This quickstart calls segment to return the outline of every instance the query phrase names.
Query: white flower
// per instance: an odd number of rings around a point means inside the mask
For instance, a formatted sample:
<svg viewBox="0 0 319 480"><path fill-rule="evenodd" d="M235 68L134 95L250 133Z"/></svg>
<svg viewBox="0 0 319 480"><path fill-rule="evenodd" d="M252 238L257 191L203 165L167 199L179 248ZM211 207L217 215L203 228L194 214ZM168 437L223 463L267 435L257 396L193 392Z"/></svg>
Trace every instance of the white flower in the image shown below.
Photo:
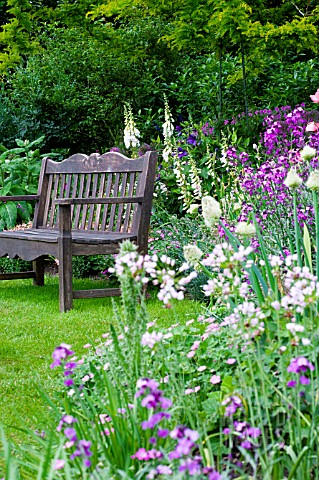
<svg viewBox="0 0 319 480"><path fill-rule="evenodd" d="M196 204L191 204L187 212L191 215L195 215L194 214L198 213L198 209L200 205Z"/></svg>
<svg viewBox="0 0 319 480"><path fill-rule="evenodd" d="M187 263L193 266L197 265L203 254L203 252L195 245L188 245L183 247L183 253Z"/></svg>
<svg viewBox="0 0 319 480"><path fill-rule="evenodd" d="M156 333L155 331L151 333L147 332L142 336L141 343L143 346L147 346L151 349L153 348L156 343L161 341L163 337L163 334L160 332Z"/></svg>
<svg viewBox="0 0 319 480"><path fill-rule="evenodd" d="M312 158L316 156L316 150L308 145L306 145L300 152L300 154L301 158L305 161L311 160Z"/></svg>
<svg viewBox="0 0 319 480"><path fill-rule="evenodd" d="M319 191L319 170L315 170L311 172L306 183L307 188L314 191Z"/></svg>
<svg viewBox="0 0 319 480"><path fill-rule="evenodd" d="M296 334L298 332L302 332L304 331L304 327L301 325L294 323L287 323L286 326L287 330L289 330L292 334Z"/></svg>
<svg viewBox="0 0 319 480"><path fill-rule="evenodd" d="M132 110L130 105L126 106L125 104L124 107L124 116L125 120L124 139L124 143L126 148L134 147L138 147L140 144L139 139L140 135L140 131L136 128Z"/></svg>
<svg viewBox="0 0 319 480"><path fill-rule="evenodd" d="M283 183L289 188L295 188L299 187L302 183L303 181L301 177L299 176L294 168L293 168L289 170L286 178L284 182Z"/></svg>
<svg viewBox="0 0 319 480"><path fill-rule="evenodd" d="M219 202L214 199L215 198L208 196L206 196L202 198L202 212L205 223L207 227L211 227L214 226L222 214L221 208Z"/></svg>
<svg viewBox="0 0 319 480"><path fill-rule="evenodd" d="M236 227L235 229L235 233L242 236L253 236L256 232L256 230L253 224L250 224L246 222L239 222Z"/></svg>

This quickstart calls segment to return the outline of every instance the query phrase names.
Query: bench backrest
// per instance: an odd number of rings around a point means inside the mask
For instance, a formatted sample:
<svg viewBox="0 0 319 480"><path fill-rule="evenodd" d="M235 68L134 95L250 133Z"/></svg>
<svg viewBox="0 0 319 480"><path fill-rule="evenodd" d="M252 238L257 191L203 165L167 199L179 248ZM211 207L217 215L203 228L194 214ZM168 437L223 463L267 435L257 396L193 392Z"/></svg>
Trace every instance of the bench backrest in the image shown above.
<svg viewBox="0 0 319 480"><path fill-rule="evenodd" d="M54 199L71 198L97 198L110 199L110 204L77 205L71 207L72 229L84 231L127 233L132 233L139 235L140 230L148 227L150 215L156 168L157 152L147 152L144 156L137 159L130 159L118 153L110 152L102 155L96 154L89 155L77 154L61 162L55 162L48 158L43 160L39 183L38 193L40 197L35 213L33 228L39 228L58 229L58 206L54 203ZM122 201L123 196L125 203L117 203ZM125 202L126 197L129 203Z"/></svg>

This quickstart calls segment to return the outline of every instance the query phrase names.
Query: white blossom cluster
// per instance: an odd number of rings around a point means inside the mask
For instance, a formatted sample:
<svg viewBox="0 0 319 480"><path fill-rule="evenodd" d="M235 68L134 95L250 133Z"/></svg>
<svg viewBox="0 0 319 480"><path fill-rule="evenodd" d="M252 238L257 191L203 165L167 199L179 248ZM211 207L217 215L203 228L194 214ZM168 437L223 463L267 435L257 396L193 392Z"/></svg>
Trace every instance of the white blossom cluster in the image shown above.
<svg viewBox="0 0 319 480"><path fill-rule="evenodd" d="M266 315L261 308L256 306L253 302L244 301L243 303L238 305L234 310L231 315L225 317L223 321L220 326L230 325L236 332L239 335L245 340L249 340L258 336L265 330L265 325L264 321L266 317Z"/></svg>
<svg viewBox="0 0 319 480"><path fill-rule="evenodd" d="M304 267L295 266L287 271L284 282L285 289L287 293L281 298L281 306L286 309L295 309L297 313L302 313L307 306L315 304L316 301L319 297L319 283L316 276L311 273L308 267L304 266Z"/></svg>
<svg viewBox="0 0 319 480"><path fill-rule="evenodd" d="M154 332L145 332L142 337L141 342L142 346L148 346L151 350L155 345L156 343L160 342L163 338L163 334L160 332L152 331Z"/></svg>
<svg viewBox="0 0 319 480"><path fill-rule="evenodd" d="M165 108L164 112L165 116L165 121L162 126L163 130L164 144L165 145L164 149L162 153L163 159L166 161L168 161L170 155L172 154L173 146L171 138L173 136L174 130L173 120L172 115L169 108L168 102L166 96L164 96L164 102Z"/></svg>
<svg viewBox="0 0 319 480"><path fill-rule="evenodd" d="M216 245L214 248L212 253L202 260L203 265L210 268L216 275L215 277L209 280L207 284L202 287L206 296L212 295L216 290L221 291L222 295L227 298L235 292L242 298L246 298L249 290L249 285L246 280L246 273L252 265L252 261L247 259L247 256L253 251L253 247L248 247L240 246L237 252L234 251L231 245L226 243Z"/></svg>
<svg viewBox="0 0 319 480"><path fill-rule="evenodd" d="M139 254L136 250L125 253L117 255L115 263L115 268L110 268L109 273L115 273L119 277L125 274L132 276L135 280L144 284L151 282L155 285L159 285L160 290L157 297L166 305L169 305L170 299L176 299L180 300L184 299L185 285L189 283L197 276L197 272L192 272L184 278L180 275L189 267L185 263L177 272L174 268L176 262L165 255L159 257L156 255L149 256L149 255L144 256Z"/></svg>
<svg viewBox="0 0 319 480"><path fill-rule="evenodd" d="M124 135L124 143L126 148L134 147L138 147L140 144L139 137L140 139L140 132L136 127L131 106L129 105L124 105L124 118L125 122Z"/></svg>

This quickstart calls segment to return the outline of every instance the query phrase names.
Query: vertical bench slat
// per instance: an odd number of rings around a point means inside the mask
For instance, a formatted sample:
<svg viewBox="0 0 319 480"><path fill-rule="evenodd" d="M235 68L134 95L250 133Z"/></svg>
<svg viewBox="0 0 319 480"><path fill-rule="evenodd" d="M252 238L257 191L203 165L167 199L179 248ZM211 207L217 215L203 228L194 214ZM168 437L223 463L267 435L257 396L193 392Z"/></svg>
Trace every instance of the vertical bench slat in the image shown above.
<svg viewBox="0 0 319 480"><path fill-rule="evenodd" d="M124 225L123 229L124 233L127 233L129 228L131 218L131 214L132 204L130 203L126 205L126 209L125 216ZM130 179L128 187L128 191L127 195L129 196L133 196L134 195L134 191L136 174L135 172L134 172L130 174Z"/></svg>
<svg viewBox="0 0 319 480"><path fill-rule="evenodd" d="M101 225L101 231L105 231L106 229L107 220L108 216L108 205L104 205L103 208L103 213ZM110 197L111 187L112 189L113 174L112 173L108 175L106 188L105 195L106 198Z"/></svg>
<svg viewBox="0 0 319 480"><path fill-rule="evenodd" d="M110 217L109 222L108 231L113 231L114 225L115 216L117 204L112 204L111 207ZM115 173L115 178L113 190L113 197L117 197L118 196L120 177L120 173Z"/></svg>
<svg viewBox="0 0 319 480"><path fill-rule="evenodd" d="M87 218L88 205L84 205L82 206L82 210L81 229L83 230L86 228ZM88 198L90 194L90 193L92 174L87 174L86 179L85 195L84 198Z"/></svg>
<svg viewBox="0 0 319 480"><path fill-rule="evenodd" d="M62 195L66 198L69 198L70 196L71 186L73 175L71 174L67 174L65 180L64 191L64 195Z"/></svg>
<svg viewBox="0 0 319 480"><path fill-rule="evenodd" d="M43 221L42 223L45 227L48 223L48 219L49 211L51 204L51 195L53 179L53 175L49 175L48 178L48 186L45 199L44 212Z"/></svg>
<svg viewBox="0 0 319 480"><path fill-rule="evenodd" d="M100 204L96 206L96 213L94 225L94 230L98 231L99 229L101 217L101 204ZM98 197L101 198L103 197L103 192L104 192L106 176L105 174L101 174L100 177L100 183Z"/></svg>
<svg viewBox="0 0 319 480"><path fill-rule="evenodd" d="M121 230L121 226L123 222L123 216L124 204L120 204L118 208L118 213L116 227L116 232L120 232ZM120 193L121 197L125 197L126 195L128 174L127 173L123 173L122 180L121 188L120 189Z"/></svg>
<svg viewBox="0 0 319 480"><path fill-rule="evenodd" d="M79 198L83 198L84 183L85 179L85 174L80 174L80 183L78 192L76 193L76 197ZM81 205L77 205L76 210L74 222L74 229L78 229L79 227L80 221Z"/></svg>
<svg viewBox="0 0 319 480"><path fill-rule="evenodd" d="M99 174L93 174L93 185L92 190L90 194L92 197L96 197L97 191L98 186ZM92 228L93 221L94 217L95 205L90 205L89 210L89 216L87 228L89 230L93 229Z"/></svg>
<svg viewBox="0 0 319 480"><path fill-rule="evenodd" d="M54 184L52 196L51 205L49 216L49 227L53 228L54 224L54 220L56 207L54 203L54 201L57 197L58 193L58 188L59 184L60 176L61 175L57 174L55 175L54 176Z"/></svg>
<svg viewBox="0 0 319 480"><path fill-rule="evenodd" d="M73 182L72 189L71 198L76 198L77 194L78 180L78 174L74 174L73 177ZM71 207L71 224L74 225L74 215L75 209L73 204Z"/></svg>

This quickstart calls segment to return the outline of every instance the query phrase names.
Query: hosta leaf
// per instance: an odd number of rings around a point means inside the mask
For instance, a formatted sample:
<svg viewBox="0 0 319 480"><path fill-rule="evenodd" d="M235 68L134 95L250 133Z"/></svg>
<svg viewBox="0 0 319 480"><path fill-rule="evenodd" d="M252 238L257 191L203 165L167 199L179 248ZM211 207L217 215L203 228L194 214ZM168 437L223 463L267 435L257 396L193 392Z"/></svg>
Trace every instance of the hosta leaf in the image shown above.
<svg viewBox="0 0 319 480"><path fill-rule="evenodd" d="M4 221L7 228L12 228L16 225L17 215L17 208L15 203L13 202L8 202L1 205L0 206L0 219Z"/></svg>

